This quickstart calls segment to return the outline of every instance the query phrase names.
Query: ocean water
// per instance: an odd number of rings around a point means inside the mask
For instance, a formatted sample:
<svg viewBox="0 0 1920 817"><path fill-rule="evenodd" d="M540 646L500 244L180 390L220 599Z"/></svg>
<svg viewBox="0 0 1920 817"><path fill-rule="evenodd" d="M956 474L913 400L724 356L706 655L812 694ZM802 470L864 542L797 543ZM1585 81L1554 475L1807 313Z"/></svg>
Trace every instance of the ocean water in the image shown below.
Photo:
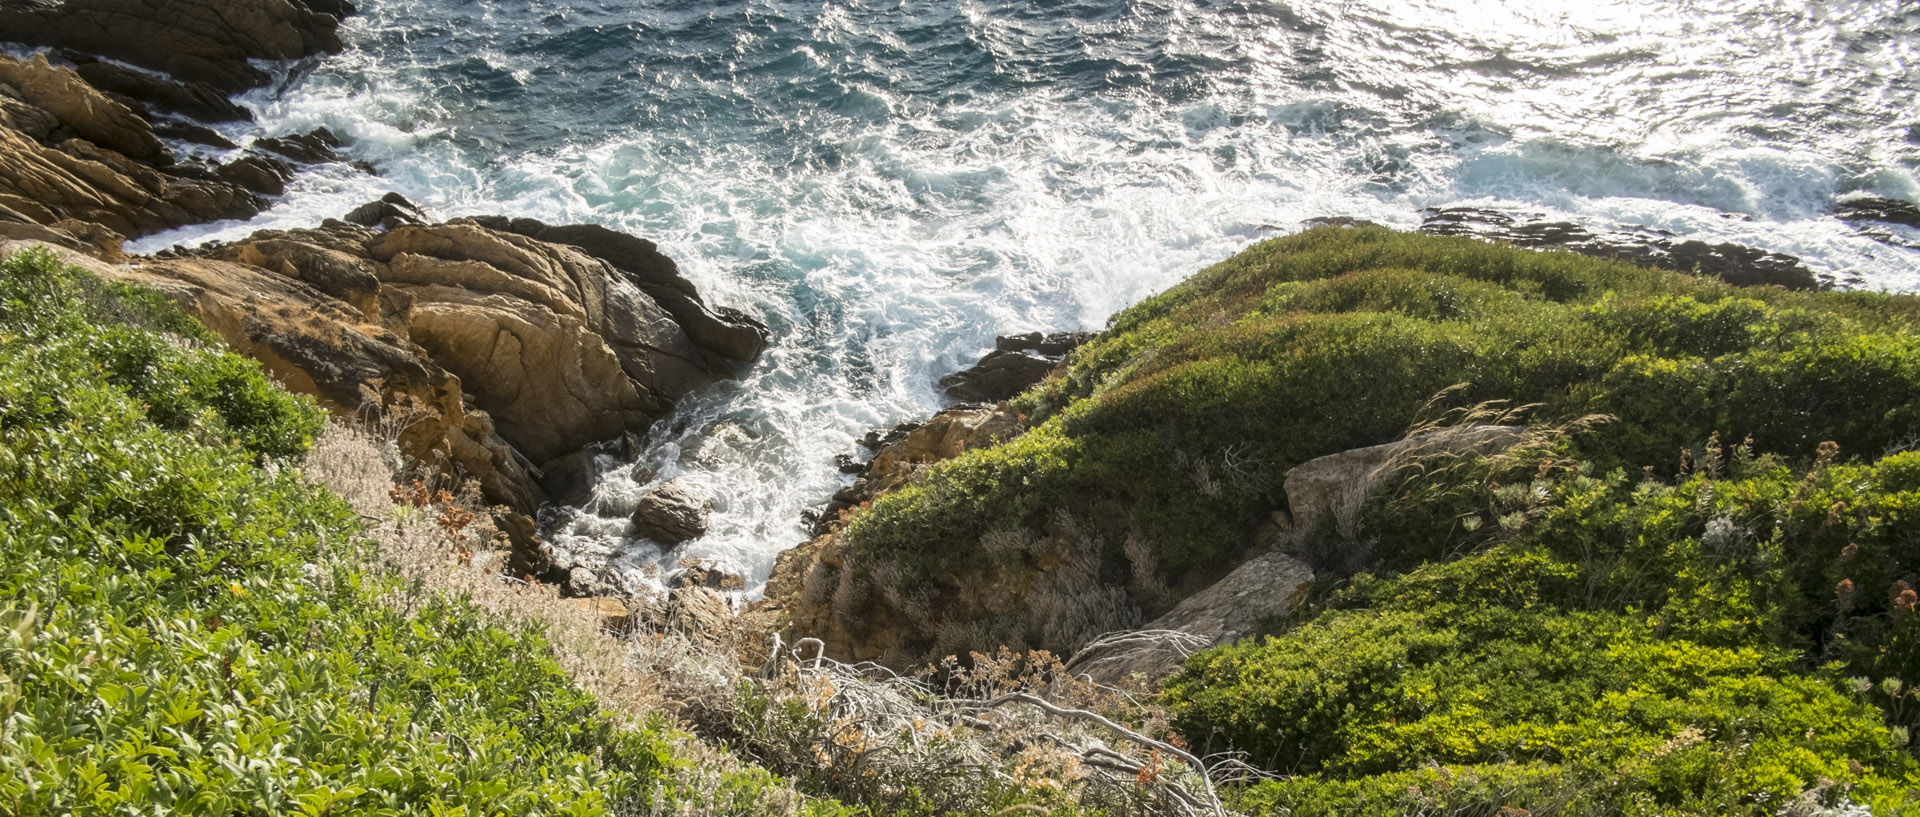
<svg viewBox="0 0 1920 817"><path fill-rule="evenodd" d="M787 0L367 0L344 28L347 52L282 69L281 81L246 98L261 122L231 131L238 138L329 126L378 177L333 168L305 172L281 201L252 222L205 225L141 241L142 250L316 222L393 189L444 217L492 213L605 224L655 239L712 301L747 309L773 327L772 348L739 379L695 396L652 430L639 463L607 459L592 503L546 514L557 547L606 557L640 581L695 557L745 572L755 593L779 551L805 540L799 514L843 484L831 461L870 429L925 415L944 404L933 381L974 361L1000 333L1099 328L1112 313L1263 237L1294 232L1304 218L1341 214L1411 228L1425 206L1482 205L1604 229L1633 224L1795 254L1818 272L1857 278L1869 287L1920 291L1920 252L1876 242L1829 216L1835 198L1854 193L1920 198L1920 7L1909 0L1782 2L1652 0L1504 3L1483 0L1289 3L1204 0L791 2ZM701 486L716 498L711 533L668 554L634 535L624 518L644 491L671 477Z"/></svg>

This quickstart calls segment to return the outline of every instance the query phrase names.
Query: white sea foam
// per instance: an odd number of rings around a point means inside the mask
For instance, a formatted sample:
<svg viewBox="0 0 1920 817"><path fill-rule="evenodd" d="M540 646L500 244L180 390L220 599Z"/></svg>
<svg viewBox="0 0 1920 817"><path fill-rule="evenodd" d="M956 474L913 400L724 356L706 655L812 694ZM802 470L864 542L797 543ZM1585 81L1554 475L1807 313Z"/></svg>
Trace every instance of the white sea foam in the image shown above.
<svg viewBox="0 0 1920 817"><path fill-rule="evenodd" d="M1797 255L1821 273L1859 276L1867 287L1920 290L1920 253L1876 241L1827 215L1835 195L1854 190L1913 197L1920 156L1891 123L1841 146L1807 141L1828 126L1784 114L1778 139L1754 127L1790 94L1859 92L1894 110L1911 110L1910 46L1872 41L1849 55L1817 55L1814 91L1769 74L1710 101L1742 67L1778 72L1783 60L1767 43L1801 46L1845 31L1798 29L1744 5L1717 14L1763 17L1741 50L1716 40L1720 18L1640 32L1618 2L1579 17L1528 12L1545 33L1531 46L1512 32L1479 39L1473 4L1382 22L1249 7L1233 22L1180 3L1137 5L1108 21L1036 19L980 2L900 20L857 4L816 9L765 0L734 21L718 10L651 1L627 12L550 0L525 8L487 1L476 22L431 0L372 0L346 31L353 48L273 94L248 96L265 134L329 127L381 175L308 169L274 207L249 224L206 225L147 239L138 248L237 236L257 227L309 226L392 188L446 217L487 212L606 224L655 239L713 302L746 308L774 327L773 345L741 378L693 396L651 430L638 463L605 460L592 503L550 514L552 540L564 551L605 555L643 581L692 557L738 568L757 591L778 552L805 539L799 515L844 483L830 462L867 431L938 409L937 377L973 362L1003 332L1099 328L1114 312L1264 237L1295 231L1303 218L1339 214L1412 228L1424 207L1472 203L1599 228L1640 225ZM635 537L626 517L646 490L670 478L697 485L716 499L711 532L668 553ZM944 88L917 88L915 71L989 66ZM946 40L915 31L925 18L968 29ZM1220 64L1201 78L1170 68L1208 61ZM1722 119L1690 114L1703 103L1728 106ZM1086 60L1093 76L1047 74ZM1861 18L1888 14L1891 3L1862 3ZM582 110L543 107L556 90ZM542 43L565 41L581 53L547 54ZM541 29L561 9L572 23ZM1040 53L1060 41L1084 46Z"/></svg>

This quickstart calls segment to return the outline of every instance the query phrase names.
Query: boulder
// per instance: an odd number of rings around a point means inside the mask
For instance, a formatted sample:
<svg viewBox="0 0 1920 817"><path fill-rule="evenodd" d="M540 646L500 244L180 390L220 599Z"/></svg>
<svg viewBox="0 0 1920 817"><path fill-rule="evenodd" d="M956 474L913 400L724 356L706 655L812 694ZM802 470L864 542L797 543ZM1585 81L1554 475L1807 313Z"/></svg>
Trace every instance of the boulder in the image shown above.
<svg viewBox="0 0 1920 817"><path fill-rule="evenodd" d="M1110 686L1138 686L1151 689L1196 651L1233 642L1254 633L1260 622L1287 614L1305 599L1314 578L1314 570L1292 555L1270 550L1250 558L1225 577L1178 603L1172 610L1135 631L1099 639L1078 650L1066 666L1070 674Z"/></svg>
<svg viewBox="0 0 1920 817"><path fill-rule="evenodd" d="M1312 459L1285 472L1283 485L1295 538L1327 536L1327 528L1345 539L1361 506L1380 481L1402 467L1433 457L1493 453L1518 441L1525 430L1519 427L1485 425L1446 428L1390 443L1354 449Z"/></svg>
<svg viewBox="0 0 1920 817"><path fill-rule="evenodd" d="M632 521L640 535L669 547L699 537L706 532L712 504L710 499L696 489L676 481L670 481L656 488L642 498L632 516Z"/></svg>

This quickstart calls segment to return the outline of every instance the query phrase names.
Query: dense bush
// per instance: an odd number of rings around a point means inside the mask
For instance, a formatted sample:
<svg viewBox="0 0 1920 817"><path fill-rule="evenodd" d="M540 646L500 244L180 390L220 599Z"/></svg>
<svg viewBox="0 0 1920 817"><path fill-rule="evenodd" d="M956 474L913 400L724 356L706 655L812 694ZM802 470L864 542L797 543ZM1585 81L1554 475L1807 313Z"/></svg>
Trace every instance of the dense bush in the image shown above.
<svg viewBox="0 0 1920 817"><path fill-rule="evenodd" d="M1200 743L1250 752L1261 765L1300 776L1250 789L1247 804L1305 814L1399 813L1426 800L1455 807L1518 807L1538 813L1764 814L1800 798L1812 804L1871 803L1877 814L1904 812L1920 772L1906 744L1920 710L1910 704L1920 673L1920 624L1910 583L1920 568L1919 453L1896 454L1871 465L1842 465L1828 446L1805 471L1713 443L1692 472L1670 482L1572 464L1519 475L1456 469L1416 477L1377 500L1367 520L1378 550L1409 569L1383 578L1362 574L1309 621L1280 635L1203 653L1166 687L1180 729ZM1515 493L1526 495L1533 511L1502 524L1459 525L1459 519L1505 516ZM1423 491L1420 483L1463 479L1473 490ZM1476 781L1470 786L1445 786L1434 770ZM1420 564L1413 553L1472 555Z"/></svg>
<svg viewBox="0 0 1920 817"><path fill-rule="evenodd" d="M1429 397L1452 384L1468 383L1460 399L1543 403L1536 415L1547 421L1600 413L1620 419L1582 453L1602 469L1672 463L1683 446L1698 450L1716 428L1736 439L1751 434L1760 449L1805 457L1820 441L1835 440L1848 452L1877 453L1920 432L1920 336L1911 331L1920 301L1870 293L1803 293L1754 288L1561 253L1538 253L1469 240L1393 233L1382 229L1322 228L1260 244L1117 316L1109 329L1074 355L1068 372L1015 402L1037 426L1020 439L946 462L852 519L845 534L850 567L890 598L930 598L929 609L962 610L972 576L1034 569L981 544L1013 530L1051 536L1065 510L1102 546L1101 581L1125 589L1149 617L1177 595L1140 593L1143 570L1177 591L1200 586L1236 562L1257 523L1286 502L1280 483L1286 471L1309 458L1397 438ZM939 616L894 615L922 627L922 645L931 644ZM1143 555L1122 547L1129 540L1148 543ZM1033 644L1068 651L1076 644Z"/></svg>
<svg viewBox="0 0 1920 817"><path fill-rule="evenodd" d="M573 685L532 631L494 623L466 605L360 571L358 516L274 459L303 449L320 419L312 404L279 391L250 363L196 344L207 337L157 300L107 287L39 252L7 258L0 286L0 565L0 801L7 814L600 814L618 802L685 801L710 793L673 791L663 772L676 763L664 727L622 728Z"/></svg>

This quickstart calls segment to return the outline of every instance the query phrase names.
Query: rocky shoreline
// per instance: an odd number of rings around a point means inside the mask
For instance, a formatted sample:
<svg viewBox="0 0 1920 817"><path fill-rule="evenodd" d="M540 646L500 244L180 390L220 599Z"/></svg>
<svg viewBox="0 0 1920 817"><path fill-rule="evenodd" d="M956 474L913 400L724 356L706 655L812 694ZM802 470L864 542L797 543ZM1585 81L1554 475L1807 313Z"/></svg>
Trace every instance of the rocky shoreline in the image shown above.
<svg viewBox="0 0 1920 817"><path fill-rule="evenodd" d="M282 192L298 166L343 162L338 138L325 130L260 139L242 150L204 125L250 117L227 96L269 81L253 61L306 59L340 50L337 26L354 8L343 2L70 0L0 6L0 28L11 41L53 49L22 59L0 54L0 252L45 243L104 278L149 286L183 305L238 352L255 359L291 390L313 397L337 416L384 424L398 436L401 453L450 477L476 480L511 542L513 574L564 583L566 571L538 541L534 513L592 475L580 452L592 444L644 430L686 394L733 375L765 348L767 329L740 311L708 304L653 242L592 225L554 225L505 215L436 223L397 193L309 229L259 232L241 240L138 257L123 252L123 241L190 224L252 217ZM163 140L182 139L238 152L222 163L178 155Z"/></svg>
<svg viewBox="0 0 1920 817"><path fill-rule="evenodd" d="M141 257L124 253L123 241L191 224L254 216L305 166L344 163L339 138L324 130L257 139L243 148L206 126L250 117L228 97L270 81L256 63L318 58L341 49L337 26L355 8L340 0L193 0L66 0L0 6L0 27L13 42L50 50L23 58L0 55L0 251L34 242L54 246L103 277L149 286L186 306L236 351L257 359L278 379L341 416L380 418L394 427L404 455L477 481L511 542L513 574L562 584L578 595L624 595L627 591L586 571L575 577L539 541L533 516L544 502L577 503L594 476L589 446L629 438L665 415L680 398L736 373L765 349L768 329L744 312L708 303L653 242L593 225L555 225L507 215L435 221L396 193L309 229L258 232L244 239ZM979 364L939 381L957 405L930 418L869 435L866 455L844 455L838 466L855 479L810 514L812 540L781 554L760 610L785 622L792 636L823 636L839 655L867 660L887 655L901 643L883 608L869 607L857 629L830 603L848 574L838 538L847 520L937 462L1020 436L1029 420L1007 401L1059 372L1073 351L1094 333L1004 336ZM1731 283L1813 290L1834 287L1791 256L1638 228L1603 231L1478 208L1452 207L1427 210L1420 231L1571 252L1721 278ZM1884 227L1920 225L1912 204L1889 199L1855 198L1837 203L1836 216L1891 244L1904 240ZM704 527L704 498L667 493L651 499L643 524L665 541L697 537ZM187 141L229 152L221 163L179 154L168 141ZM696 571L695 584L737 590L738 577ZM1150 612L1166 613L1215 586L1202 582ZM1305 225L1363 226L1352 219L1326 218Z"/></svg>

